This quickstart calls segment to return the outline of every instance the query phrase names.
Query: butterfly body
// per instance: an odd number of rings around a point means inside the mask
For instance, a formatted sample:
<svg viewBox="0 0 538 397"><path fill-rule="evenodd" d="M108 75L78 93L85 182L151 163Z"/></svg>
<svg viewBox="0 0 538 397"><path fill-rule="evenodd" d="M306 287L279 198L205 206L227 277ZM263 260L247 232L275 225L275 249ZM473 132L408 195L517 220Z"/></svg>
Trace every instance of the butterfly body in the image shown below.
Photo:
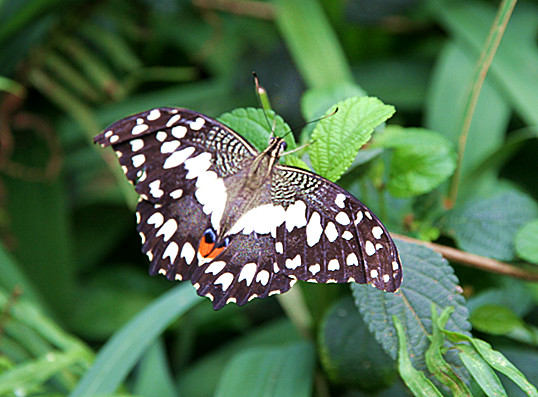
<svg viewBox="0 0 538 397"><path fill-rule="evenodd" d="M252 299L285 292L298 280L317 282L348 282L369 283L381 290L396 291L401 282L402 272L397 250L384 226L361 202L337 185L313 173L277 163L286 146L281 137L271 138L268 147L260 153L251 144L229 128L208 117L186 109L158 108L118 121L94 139L103 146L112 146L127 177L141 196L137 209L138 230L142 238L143 248L151 263L150 274L162 274L172 280L191 280L199 295L211 298L216 310L232 301L241 305Z"/></svg>

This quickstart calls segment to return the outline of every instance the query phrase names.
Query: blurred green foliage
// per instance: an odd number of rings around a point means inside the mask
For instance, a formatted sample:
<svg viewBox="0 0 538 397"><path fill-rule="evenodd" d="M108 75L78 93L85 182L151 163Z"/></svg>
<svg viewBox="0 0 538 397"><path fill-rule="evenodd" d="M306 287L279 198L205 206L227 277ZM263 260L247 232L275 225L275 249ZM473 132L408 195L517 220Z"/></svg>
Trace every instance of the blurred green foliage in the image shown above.
<svg viewBox="0 0 538 397"><path fill-rule="evenodd" d="M478 98L463 156L457 199L449 211L446 202L468 97L479 59L498 7L508 7L509 1L287 0L262 1L232 0L19 0L0 3L0 395L156 395L169 396L253 395L402 396L420 389L513 395L536 395L537 373L538 285L448 262L429 249L397 241L404 263L404 283L399 294L385 294L361 285L295 285L300 301L273 297L213 312L209 300L197 297L190 283L175 284L147 276L147 260L141 253L133 212L137 199L112 154L95 147L91 139L110 123L135 112L161 106L187 107L221 120L262 148L270 133L257 103L251 71L256 71L277 115L277 132L294 131L290 146L316 141L285 161L311 168L341 184L372 209L391 231L455 246L461 250L511 262L536 278L538 139L538 49L536 43L538 5L530 0L517 3ZM303 126L327 113L338 102L340 114ZM447 368L464 383L442 377L438 368ZM356 149L372 138L357 156ZM396 367L404 381L394 377ZM522 372L508 365L505 356Z"/></svg>

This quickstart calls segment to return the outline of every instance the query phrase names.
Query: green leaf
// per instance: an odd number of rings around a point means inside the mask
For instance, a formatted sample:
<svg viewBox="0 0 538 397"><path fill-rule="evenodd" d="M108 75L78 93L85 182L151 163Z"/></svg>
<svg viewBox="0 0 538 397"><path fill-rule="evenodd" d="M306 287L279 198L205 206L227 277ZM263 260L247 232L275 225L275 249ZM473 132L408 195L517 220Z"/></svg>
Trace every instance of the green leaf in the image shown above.
<svg viewBox="0 0 538 397"><path fill-rule="evenodd" d="M318 2L309 0L296 0L292 2L284 0L279 0L275 3L277 7L276 22L295 62L301 74L309 87L323 87L342 82L351 82L353 78L343 50L334 31L325 15L321 6Z"/></svg>
<svg viewBox="0 0 538 397"><path fill-rule="evenodd" d="M429 192L438 186L454 172L456 164L456 154L450 142L438 133L420 128L414 128L388 127L384 132L376 137L372 147L394 148L390 164L388 188L390 193L396 197L412 197Z"/></svg>
<svg viewBox="0 0 538 397"><path fill-rule="evenodd" d="M137 373L136 380L133 389L133 394L141 396L150 396L152 395L166 397L174 397L178 395L174 385L171 371L167 360L165 346L161 339L158 339L147 351L140 363Z"/></svg>
<svg viewBox="0 0 538 397"><path fill-rule="evenodd" d="M322 320L319 330L319 341L320 359L325 371L332 382L341 385L356 388L373 393L394 383L397 374L394 361L385 353L366 326L351 298L346 298L335 303L328 311Z"/></svg>
<svg viewBox="0 0 538 397"><path fill-rule="evenodd" d="M147 307L130 322L115 334L100 351L91 369L85 373L75 389L70 395L77 396L113 393L121 383L146 350L164 330L168 325L199 301L191 286L187 284L182 284L169 291Z"/></svg>
<svg viewBox="0 0 538 397"><path fill-rule="evenodd" d="M411 362L407 345L406 333L400 321L397 316L393 315L392 318L398 340L398 368L401 376L405 383L415 396L425 397L436 396L442 397L443 395L425 375L424 373L415 369Z"/></svg>
<svg viewBox="0 0 538 397"><path fill-rule="evenodd" d="M17 394L24 395L29 392L31 392L40 385L69 368L77 364L86 363L87 356L85 350L73 348L65 352L49 352L35 360L26 362L0 374L0 395L11 395L11 392L17 390Z"/></svg>
<svg viewBox="0 0 538 397"><path fill-rule="evenodd" d="M433 72L429 97L425 104L425 119L424 126L440 133L452 142L455 147L458 143L461 127L464 102L462 98L468 95L469 85L473 76L475 65L472 58L465 52L465 48L459 42L450 42L442 47ZM488 76L485 80L475 109L466 144L462 167L462 174L463 178L493 152L502 146L511 113L509 108ZM473 192L481 181L475 179L469 187ZM454 73L455 69L459 73Z"/></svg>
<svg viewBox="0 0 538 397"><path fill-rule="evenodd" d="M292 133L287 133L292 130L283 119L272 111L266 111L262 109L250 108L238 108L231 112L222 114L218 119L222 123L237 132L257 148L260 152L267 148L268 142L271 135L272 125L276 122L274 131L276 136L284 136L285 140L288 145L288 150L295 149L295 141Z"/></svg>
<svg viewBox="0 0 538 397"><path fill-rule="evenodd" d="M519 228L532 219L538 217L538 206L529 196L514 189L510 189L502 193L490 197L469 202L455 208L447 214L443 226L446 233L454 238L461 249L472 253L506 261L513 260L515 256L513 241L513 237L517 232Z"/></svg>
<svg viewBox="0 0 538 397"><path fill-rule="evenodd" d="M532 263L538 264L538 220L534 220L522 226L516 234L514 239L515 247L518 256Z"/></svg>
<svg viewBox="0 0 538 397"><path fill-rule="evenodd" d="M179 379L178 388L184 396L197 397L211 396L215 394L219 378L227 366L231 358L239 352L249 349L255 346L273 346L277 347L301 340L296 328L286 319L280 319L256 328L252 330L247 334L239 337L221 347L216 351L204 356L188 367L183 370ZM202 384L198 381L201 379L206 379Z"/></svg>
<svg viewBox="0 0 538 397"><path fill-rule="evenodd" d="M238 354L231 360L222 376L215 397L225 397L229 396L238 397L276 396L307 397L311 395L314 377L315 358L314 347L308 342L297 342L284 347L259 347L248 349Z"/></svg>
<svg viewBox="0 0 538 397"><path fill-rule="evenodd" d="M307 147L315 172L335 182L343 174L352 163L358 151L370 138L375 127L385 121L393 115L395 111L394 107L384 104L376 98L370 97L353 97L340 102L336 106L339 110L333 115L323 119L318 123L312 135L313 144ZM326 112L327 115L334 112L334 108Z"/></svg>
<svg viewBox="0 0 538 397"><path fill-rule="evenodd" d="M491 345L479 339L473 338L468 335L463 334L446 330L440 327L450 340L455 343L470 342L472 346L480 355L484 359L486 363L494 369L502 373L508 377L530 396L534 397L538 397L538 391L516 367L501 353L492 349ZM470 350L464 350L470 353ZM458 348L462 347L461 343ZM479 369L477 372L481 372Z"/></svg>
<svg viewBox="0 0 538 397"><path fill-rule="evenodd" d="M471 321L473 328L479 331L495 335L504 335L515 329L523 326L523 321L511 310L505 306L495 305L485 305L473 311L471 317Z"/></svg>
<svg viewBox="0 0 538 397"><path fill-rule="evenodd" d="M467 346L463 345L458 347L462 350L460 357L465 366L478 383L487 396L493 397L496 396L507 396L506 392L499 379L495 373L484 359L471 348Z"/></svg>
<svg viewBox="0 0 538 397"><path fill-rule="evenodd" d="M503 97L529 125L538 125L538 119L538 79L528 77L535 75L535 66L538 62L535 40L536 19L528 19L537 14L536 4L530 3L519 4L515 9L491 66L488 75L504 93ZM495 5L476 1L461 3L436 1L430 3L439 22L447 28L453 36L472 57L477 57L481 50L495 16ZM495 117L496 110L489 109L490 116ZM457 65L459 74L461 65Z"/></svg>
<svg viewBox="0 0 538 397"><path fill-rule="evenodd" d="M438 308L455 307L454 313L448 321L448 328L460 332L467 333L471 328L468 319L468 312L456 277L453 270L441 255L426 247L396 240L402 263L403 271L403 283L397 293L388 293L377 290L366 285L353 284L352 288L356 303L362 315L370 330L388 354L395 359L397 350L397 336L391 319L394 314L402 321L408 339L412 341L410 351L414 367L420 370L426 369L424 355L430 343L428 335L432 333L431 320L431 308L432 302ZM455 366L458 360L451 354L447 354L447 361Z"/></svg>

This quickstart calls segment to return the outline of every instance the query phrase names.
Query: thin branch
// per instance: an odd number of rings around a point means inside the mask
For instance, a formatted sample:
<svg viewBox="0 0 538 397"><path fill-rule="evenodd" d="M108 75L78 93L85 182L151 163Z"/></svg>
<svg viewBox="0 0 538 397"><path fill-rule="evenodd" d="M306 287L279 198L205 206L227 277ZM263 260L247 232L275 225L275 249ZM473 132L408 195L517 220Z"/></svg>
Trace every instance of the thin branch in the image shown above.
<svg viewBox="0 0 538 397"><path fill-rule="evenodd" d="M197 7L202 9L224 11L233 14L267 20L273 20L275 16L275 9L273 4L259 1L248 1L226 0L194 0L193 4Z"/></svg>
<svg viewBox="0 0 538 397"><path fill-rule="evenodd" d="M457 166L450 185L448 206L452 207L456 201L461 177L461 171L466 143L477 102L486 76L504 33L505 29L517 0L503 0L499 6L497 14L491 28L476 68L472 81L472 85L464 108L464 112L460 135L458 141Z"/></svg>
<svg viewBox="0 0 538 397"><path fill-rule="evenodd" d="M434 243L426 242L402 235L391 233L393 237L404 241L421 245L428 247L439 253L449 261L457 262L465 265L494 273L502 274L521 279L531 281L538 281L538 272L528 272L522 269L494 259L481 256L462 251L455 248L450 247Z"/></svg>

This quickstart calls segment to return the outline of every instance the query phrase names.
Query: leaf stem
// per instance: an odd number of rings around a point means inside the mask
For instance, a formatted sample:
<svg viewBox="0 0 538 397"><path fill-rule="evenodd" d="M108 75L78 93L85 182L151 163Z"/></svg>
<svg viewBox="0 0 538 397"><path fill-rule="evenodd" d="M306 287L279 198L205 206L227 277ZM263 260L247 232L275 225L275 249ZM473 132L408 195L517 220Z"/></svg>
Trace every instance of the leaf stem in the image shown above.
<svg viewBox="0 0 538 397"><path fill-rule="evenodd" d="M464 107L464 111L459 139L458 141L457 166L451 181L447 205L450 209L456 201L461 177L462 166L466 143L477 102L486 76L504 33L512 12L517 0L503 0L499 6L498 11L487 38L482 52L479 59L472 79L468 97Z"/></svg>
<svg viewBox="0 0 538 397"><path fill-rule="evenodd" d="M529 281L538 281L538 272L529 272L522 269L503 262L498 261L494 259L462 251L455 248L416 239L406 236L394 233L390 233L393 237L404 241L421 245L428 247L439 253L448 260L473 267L483 270Z"/></svg>

